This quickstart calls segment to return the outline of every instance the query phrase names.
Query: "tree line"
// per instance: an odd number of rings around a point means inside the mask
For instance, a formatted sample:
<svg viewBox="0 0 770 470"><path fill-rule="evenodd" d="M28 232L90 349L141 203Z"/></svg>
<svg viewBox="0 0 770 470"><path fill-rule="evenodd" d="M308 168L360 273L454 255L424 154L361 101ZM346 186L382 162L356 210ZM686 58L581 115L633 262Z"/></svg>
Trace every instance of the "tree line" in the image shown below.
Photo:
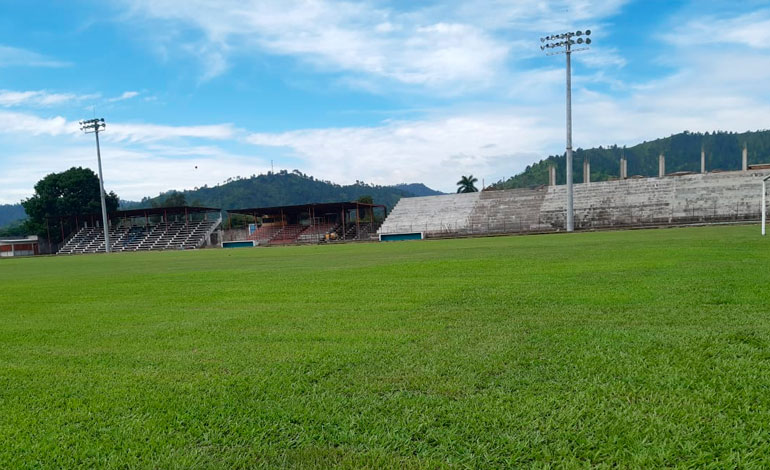
<svg viewBox="0 0 770 470"><path fill-rule="evenodd" d="M620 172L619 163L621 156L625 155L628 165L628 175L658 176L658 158L661 153L666 157L666 172L690 171L699 172L701 149L705 150L707 171L720 170L741 170L741 153L745 144L748 149L749 164L770 162L770 131L764 131L737 133L719 131L702 133L685 132L630 147L611 146L588 149L579 148L573 152L574 183L579 183L583 181L582 167L584 160L589 159L591 171L591 181L603 181L618 177ZM548 184L548 168L553 165L557 171L557 184L566 184L566 159L564 155L552 155L532 165L527 166L524 171L506 180L502 180L490 186L490 189L501 189L533 187Z"/></svg>

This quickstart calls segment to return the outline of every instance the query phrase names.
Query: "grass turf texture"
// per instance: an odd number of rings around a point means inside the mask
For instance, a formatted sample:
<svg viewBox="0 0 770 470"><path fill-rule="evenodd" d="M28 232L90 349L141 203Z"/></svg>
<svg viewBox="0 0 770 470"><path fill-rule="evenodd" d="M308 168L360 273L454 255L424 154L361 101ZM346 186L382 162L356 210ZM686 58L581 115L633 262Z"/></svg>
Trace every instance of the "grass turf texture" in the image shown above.
<svg viewBox="0 0 770 470"><path fill-rule="evenodd" d="M364 468L661 467L749 468L770 466L770 249L756 227L741 226L329 246L123 254L0 260L0 468L93 468Z"/></svg>

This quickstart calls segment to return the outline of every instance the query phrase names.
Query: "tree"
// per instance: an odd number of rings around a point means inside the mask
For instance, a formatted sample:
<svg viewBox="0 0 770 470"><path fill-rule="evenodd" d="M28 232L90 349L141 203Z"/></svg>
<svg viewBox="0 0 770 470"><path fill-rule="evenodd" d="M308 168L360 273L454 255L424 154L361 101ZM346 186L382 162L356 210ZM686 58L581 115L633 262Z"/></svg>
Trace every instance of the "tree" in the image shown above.
<svg viewBox="0 0 770 470"><path fill-rule="evenodd" d="M468 176L462 176L460 180L456 183L458 187L457 193L467 193L478 192L478 190L475 186L475 183L479 180L471 175Z"/></svg>
<svg viewBox="0 0 770 470"><path fill-rule="evenodd" d="M367 204L374 204L373 199L371 195L361 195L357 200L357 202Z"/></svg>
<svg viewBox="0 0 770 470"><path fill-rule="evenodd" d="M186 199L185 194L177 191L171 191L165 195L164 199L158 200L152 202L152 207L182 207L186 205Z"/></svg>
<svg viewBox="0 0 770 470"><path fill-rule="evenodd" d="M74 167L60 173L51 173L38 182L35 186L35 195L21 202L28 216L25 226L26 231L46 237L50 230L51 242L57 243L61 241L63 231L68 232L76 228L71 220L60 221L60 219L71 219L77 216L96 215L101 214L101 206L99 180L96 174L88 168ZM105 201L108 212L113 212L117 210L119 203L119 197L113 192L109 192L106 196Z"/></svg>

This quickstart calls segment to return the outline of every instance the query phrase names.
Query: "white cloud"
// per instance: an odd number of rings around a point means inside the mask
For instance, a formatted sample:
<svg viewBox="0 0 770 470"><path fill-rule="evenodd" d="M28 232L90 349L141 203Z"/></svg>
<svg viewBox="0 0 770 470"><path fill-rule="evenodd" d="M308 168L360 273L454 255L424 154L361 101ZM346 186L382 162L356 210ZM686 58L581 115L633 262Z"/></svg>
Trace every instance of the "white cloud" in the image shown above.
<svg viewBox="0 0 770 470"><path fill-rule="evenodd" d="M98 99L100 95L96 94L80 95L69 93L51 93L43 90L29 91L0 90L0 106L7 107L23 106L44 107L60 106L66 104L88 100Z"/></svg>
<svg viewBox="0 0 770 470"><path fill-rule="evenodd" d="M711 45L737 45L762 50L770 50L770 9L764 9L733 17L715 16L710 15L692 18L663 37L671 43L681 47L688 46L701 48Z"/></svg>
<svg viewBox="0 0 770 470"><path fill-rule="evenodd" d="M172 141L182 138L192 138L216 140L234 139L240 131L231 124L223 124L188 126L176 126L141 123L108 123L103 139L107 141L133 143L147 143L161 141ZM0 133L18 133L49 136L74 135L80 132L78 122L68 120L62 116L50 117L41 117L34 114L0 111Z"/></svg>
<svg viewBox="0 0 770 470"><path fill-rule="evenodd" d="M152 150L134 149L118 146L103 146L102 155L105 189L116 192L122 199L135 200L174 188L190 188L217 184L236 175L246 176L266 171L270 165L261 160L230 153L217 149L202 149L200 154L193 151L189 155L182 157L172 154L164 154L158 147ZM26 163L4 169L0 174L0 203L15 203L31 195L33 184L49 173L63 171L74 166L88 167L96 171L96 158L93 146L77 144L61 148L44 146L32 152L22 151L11 153L12 159Z"/></svg>
<svg viewBox="0 0 770 470"><path fill-rule="evenodd" d="M562 133L558 127L546 124L543 119L530 117L533 110L518 109L513 112L466 115L416 122L398 121L377 127L330 129L315 129L274 134L258 133L250 135L247 140L254 145L289 149L289 154L306 162L303 171L338 182L350 183L358 179L380 184L418 181L446 189L459 174L472 173L479 175L498 176L508 174L532 161L537 153L543 151L549 142Z"/></svg>
<svg viewBox="0 0 770 470"><path fill-rule="evenodd" d="M78 127L77 123L67 121L64 117L58 116L48 118L26 113L18 113L14 112L0 111L0 132L7 134L18 134L37 136L41 135L56 136L78 133Z"/></svg>
<svg viewBox="0 0 770 470"><path fill-rule="evenodd" d="M131 18L167 22L164 33L169 43L182 42L182 49L201 58L205 66L204 79L213 77L227 70L228 57L233 54L263 52L297 58L322 70L349 74L343 81L372 89L371 78L422 87L445 94L484 88L502 81L513 43L520 40L532 41L532 31L546 32L551 28L564 28L564 9L569 9L569 19L589 23L616 12L628 0L580 0L571 2L530 0L514 2L494 0L421 3L407 11L399 11L371 1L352 2L337 0L225 0L214 3L204 0L138 0L127 3ZM200 32L201 37L185 41L167 33L169 23L187 32L191 27Z"/></svg>
<svg viewBox="0 0 770 470"><path fill-rule="evenodd" d="M54 68L70 66L70 63L53 59L33 51L5 45L0 45L0 67L10 67L14 66L25 67L52 67Z"/></svg>
<svg viewBox="0 0 770 470"><path fill-rule="evenodd" d="M116 102L131 99L138 96L140 93L136 91L126 91L121 94L122 95L106 100L109 102Z"/></svg>
<svg viewBox="0 0 770 470"><path fill-rule="evenodd" d="M117 142L144 143L183 138L192 138L218 140L227 140L235 138L238 131L232 124L224 124L189 126L174 126L140 123L135 124L125 123L108 124L105 139Z"/></svg>

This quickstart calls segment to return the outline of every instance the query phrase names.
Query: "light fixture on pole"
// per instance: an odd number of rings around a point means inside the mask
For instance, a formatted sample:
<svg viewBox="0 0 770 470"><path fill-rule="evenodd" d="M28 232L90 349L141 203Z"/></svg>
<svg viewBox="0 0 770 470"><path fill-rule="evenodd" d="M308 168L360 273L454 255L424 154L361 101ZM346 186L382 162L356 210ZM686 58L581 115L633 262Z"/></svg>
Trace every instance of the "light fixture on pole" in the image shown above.
<svg viewBox="0 0 770 470"><path fill-rule="evenodd" d="M80 121L80 129L86 133L86 134L91 133L95 134L97 154L99 178L102 218L105 242L105 252L111 253L106 205L100 152L99 133L107 128L104 118Z"/></svg>
<svg viewBox="0 0 770 470"><path fill-rule="evenodd" d="M541 50L548 51L546 55L566 54L566 130L567 134L566 157L567 208L566 217L566 224L568 233L574 231L573 177L572 152L572 126L571 93L571 53L589 49L591 30L570 32L547 36L541 38ZM579 48L573 48L576 44Z"/></svg>

